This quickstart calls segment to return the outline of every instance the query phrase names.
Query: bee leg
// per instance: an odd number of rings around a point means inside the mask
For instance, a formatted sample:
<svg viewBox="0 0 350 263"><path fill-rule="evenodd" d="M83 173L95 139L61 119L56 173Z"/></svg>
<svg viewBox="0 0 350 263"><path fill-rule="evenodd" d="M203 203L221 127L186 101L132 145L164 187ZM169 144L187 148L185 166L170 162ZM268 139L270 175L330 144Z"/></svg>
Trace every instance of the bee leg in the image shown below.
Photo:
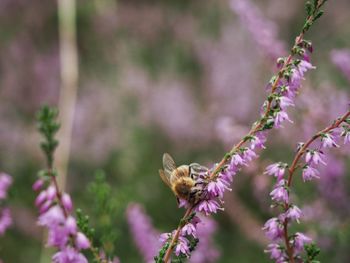
<svg viewBox="0 0 350 263"><path fill-rule="evenodd" d="M177 205L180 205L180 201L178 197L176 197Z"/></svg>

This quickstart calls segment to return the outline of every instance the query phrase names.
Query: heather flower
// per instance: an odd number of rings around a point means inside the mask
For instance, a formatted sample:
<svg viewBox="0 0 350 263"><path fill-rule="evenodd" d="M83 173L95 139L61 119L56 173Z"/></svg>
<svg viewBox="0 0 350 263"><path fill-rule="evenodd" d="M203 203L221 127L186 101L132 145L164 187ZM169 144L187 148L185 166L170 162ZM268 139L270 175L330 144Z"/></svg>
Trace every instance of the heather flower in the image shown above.
<svg viewBox="0 0 350 263"><path fill-rule="evenodd" d="M285 96L281 96L277 98L276 101L278 101L280 106L282 110L284 110L288 107L290 106L294 106L294 105L293 101L289 98Z"/></svg>
<svg viewBox="0 0 350 263"><path fill-rule="evenodd" d="M263 15L256 5L252 1L244 0L231 0L230 5L231 9L238 15L240 19L242 24L247 28L250 33L252 37L266 54L273 60L277 59L278 55L285 53L285 43L279 40L277 36L277 29L276 25L265 17ZM260 30L263 28L265 30Z"/></svg>
<svg viewBox="0 0 350 263"><path fill-rule="evenodd" d="M275 118L275 123L274 123L276 128L284 127L282 125L282 123L285 121L290 121L288 122L293 123L293 121L289 119L289 118L288 114L284 111L280 111L276 113Z"/></svg>
<svg viewBox="0 0 350 263"><path fill-rule="evenodd" d="M297 67L298 70L300 75L303 76L304 76L307 71L311 69L315 69L316 67L314 66L309 62L305 60L300 60L300 62Z"/></svg>
<svg viewBox="0 0 350 263"><path fill-rule="evenodd" d="M313 150L308 150L305 156L305 159L306 163L312 163L316 165L318 165L320 163L326 165L326 164L323 160L323 153L321 151Z"/></svg>
<svg viewBox="0 0 350 263"><path fill-rule="evenodd" d="M344 138L344 144L346 144L350 142L350 130L348 128L344 127L344 129L342 133L341 132L341 136L345 137Z"/></svg>
<svg viewBox="0 0 350 263"><path fill-rule="evenodd" d="M309 237L303 234L304 233L297 232L295 235L293 244L294 248L294 252L297 254L301 252L304 248L304 245L308 244L312 242L312 239Z"/></svg>
<svg viewBox="0 0 350 263"><path fill-rule="evenodd" d="M244 159L238 154L236 153L232 155L231 160L231 165L235 165L236 166L245 164Z"/></svg>
<svg viewBox="0 0 350 263"><path fill-rule="evenodd" d="M51 207L49 210L44 213L40 215L38 221L39 225L50 227L56 225L62 224L65 220L64 214L61 208L58 205Z"/></svg>
<svg viewBox="0 0 350 263"><path fill-rule="evenodd" d="M336 50L333 50L330 55L331 57L332 62L336 65L348 80L350 81L350 51L347 49L340 49Z"/></svg>
<svg viewBox="0 0 350 263"><path fill-rule="evenodd" d="M217 225L215 221L208 217L201 217L201 221L197 228L197 236L200 241L197 246L196 250L192 254L189 260L190 263L200 263L204 262L208 263L212 263L216 262L219 257L219 251L215 247L213 243L213 235L217 229Z"/></svg>
<svg viewBox="0 0 350 263"><path fill-rule="evenodd" d="M248 161L249 162L258 157L256 153L254 151L247 147L243 148L243 153L242 151L243 157L243 159Z"/></svg>
<svg viewBox="0 0 350 263"><path fill-rule="evenodd" d="M254 135L256 136L252 136L250 147L253 151L255 148L260 149L264 149L265 147L264 145L266 141L266 133L264 132L258 132Z"/></svg>
<svg viewBox="0 0 350 263"><path fill-rule="evenodd" d="M309 181L315 178L317 179L321 178L319 176L319 171L311 166L309 165L307 165L303 168L302 175L304 182L307 181Z"/></svg>
<svg viewBox="0 0 350 263"><path fill-rule="evenodd" d="M203 212L206 215L208 215L212 213L216 213L218 209L219 210L224 210L216 200L209 199L211 200L203 200L196 206L196 210L199 212Z"/></svg>
<svg viewBox="0 0 350 263"><path fill-rule="evenodd" d="M0 200L3 199L5 199L7 196L7 192L9 187L12 183L12 177L9 175L4 173L0 173Z"/></svg>
<svg viewBox="0 0 350 263"><path fill-rule="evenodd" d="M127 209L126 215L130 230L137 247L143 257L145 262L153 262L153 258L159 248L159 240L163 243L168 240L171 234L167 233L162 234L158 240L159 232L154 228L152 224L151 219L145 212L141 205L135 204L130 204Z"/></svg>
<svg viewBox="0 0 350 263"><path fill-rule="evenodd" d="M272 259L279 260L284 258L285 256L284 250L277 244L273 243L268 245L268 249L265 250L265 252L270 254L270 258Z"/></svg>
<svg viewBox="0 0 350 263"><path fill-rule="evenodd" d="M54 246L59 248L63 248L65 246L69 239L69 233L64 224L63 222L62 225L58 224L56 225L52 225L49 227L48 228L48 235L47 246Z"/></svg>
<svg viewBox="0 0 350 263"><path fill-rule="evenodd" d="M265 174L272 175L276 177L279 182L283 177L285 173L285 170L287 166L287 164L278 162L280 163L275 163L268 166L267 167L264 173Z"/></svg>
<svg viewBox="0 0 350 263"><path fill-rule="evenodd" d="M88 263L88 262L84 255L80 253L80 252L73 248L68 246L62 250L56 253L52 258L54 263Z"/></svg>
<svg viewBox="0 0 350 263"><path fill-rule="evenodd" d="M276 185L272 192L271 191L270 195L272 199L273 200L277 202L288 202L289 196L288 192L285 186L285 180L281 179Z"/></svg>
<svg viewBox="0 0 350 263"><path fill-rule="evenodd" d="M3 235L8 228L12 225L12 218L10 212L11 211L7 208L3 208L1 212L0 219L0 235Z"/></svg>
<svg viewBox="0 0 350 263"><path fill-rule="evenodd" d="M196 227L191 223L189 223L185 225L182 229L182 234L183 236L188 235L193 235L191 236L196 237Z"/></svg>
<svg viewBox="0 0 350 263"><path fill-rule="evenodd" d="M41 190L41 189L44 184L44 180L40 179L39 179L37 180L36 180L32 187L32 188L34 191L38 191Z"/></svg>
<svg viewBox="0 0 350 263"><path fill-rule="evenodd" d="M76 236L76 247L79 249L86 249L90 247L90 241L88 239L83 233L79 232L78 232Z"/></svg>
<svg viewBox="0 0 350 263"><path fill-rule="evenodd" d="M223 198L224 191L227 190L231 191L233 189L229 188L229 182L226 180L221 178L220 175L219 175L217 179L214 181L212 181L208 184L207 189L208 193L210 193L212 197L217 197Z"/></svg>
<svg viewBox="0 0 350 263"><path fill-rule="evenodd" d="M293 205L290 207L289 208L285 214L285 216L286 218L294 220L298 222L299 224L299 220L302 215L302 212L297 206Z"/></svg>
<svg viewBox="0 0 350 263"><path fill-rule="evenodd" d="M281 238L283 234L283 228L281 224L280 223L278 218L272 218L267 221L262 229L264 230L266 235L269 239L273 241Z"/></svg>
<svg viewBox="0 0 350 263"><path fill-rule="evenodd" d="M190 255L189 247L189 243L187 239L185 237L181 236L180 236L178 240L178 242L175 249L175 253L178 257L180 254L180 253L184 254L188 256Z"/></svg>
<svg viewBox="0 0 350 263"><path fill-rule="evenodd" d="M72 211L73 207L72 201L70 195L69 195L66 193L65 192L62 196L62 204L67 211L70 212Z"/></svg>
<svg viewBox="0 0 350 263"><path fill-rule="evenodd" d="M332 134L327 133L321 136L322 146L323 147L339 147L339 145L337 145L335 141L334 136L330 135Z"/></svg>

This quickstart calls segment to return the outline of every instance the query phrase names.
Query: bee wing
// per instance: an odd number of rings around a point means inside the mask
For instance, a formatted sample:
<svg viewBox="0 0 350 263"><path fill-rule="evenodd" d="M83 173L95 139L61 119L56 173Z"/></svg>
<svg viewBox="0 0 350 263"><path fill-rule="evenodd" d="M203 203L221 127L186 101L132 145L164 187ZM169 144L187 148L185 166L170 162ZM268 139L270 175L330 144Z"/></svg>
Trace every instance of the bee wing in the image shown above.
<svg viewBox="0 0 350 263"><path fill-rule="evenodd" d="M159 173L162 180L167 186L171 188L170 179L170 177L167 177L164 171L160 169L159 168Z"/></svg>
<svg viewBox="0 0 350 263"><path fill-rule="evenodd" d="M163 156L163 166L165 175L169 178L169 182L170 181L170 177L173 171L176 169L176 165L173 159L168 153L164 153Z"/></svg>

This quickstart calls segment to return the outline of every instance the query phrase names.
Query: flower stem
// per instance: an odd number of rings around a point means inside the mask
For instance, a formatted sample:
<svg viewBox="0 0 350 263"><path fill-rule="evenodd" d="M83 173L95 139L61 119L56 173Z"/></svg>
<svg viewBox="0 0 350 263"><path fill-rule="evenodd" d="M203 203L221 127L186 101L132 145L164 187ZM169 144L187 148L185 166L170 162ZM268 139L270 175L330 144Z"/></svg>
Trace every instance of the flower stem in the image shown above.
<svg viewBox="0 0 350 263"><path fill-rule="evenodd" d="M310 139L300 148L292 162L291 166L288 170L289 175L288 176L287 185L290 189L292 182L293 176L298 167L301 167L298 164L300 159L305 153L310 145L323 134L328 132L334 129L339 127L343 122L345 122L350 115L350 111L346 113L341 117L337 119L334 123L320 131ZM286 248L289 259L291 263L295 263L293 255L294 251L293 252L293 247L290 246L288 232L288 221L287 217L284 221L283 226L283 231ZM289 204L285 201L284 208L284 212L286 212L289 208Z"/></svg>

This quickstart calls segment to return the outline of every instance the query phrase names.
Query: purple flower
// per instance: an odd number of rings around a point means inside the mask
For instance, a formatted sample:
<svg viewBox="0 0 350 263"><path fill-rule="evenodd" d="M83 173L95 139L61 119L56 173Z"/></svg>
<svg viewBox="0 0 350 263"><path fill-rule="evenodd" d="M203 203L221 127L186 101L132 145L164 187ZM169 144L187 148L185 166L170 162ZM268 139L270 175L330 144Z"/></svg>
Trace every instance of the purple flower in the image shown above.
<svg viewBox="0 0 350 263"><path fill-rule="evenodd" d="M60 248L64 248L66 245L69 238L69 233L65 225L57 224L48 227L48 235L47 246L54 246Z"/></svg>
<svg viewBox="0 0 350 263"><path fill-rule="evenodd" d="M1 212L0 221L0 235L3 235L8 228L12 225L12 218L10 212L11 211L7 208L3 208Z"/></svg>
<svg viewBox="0 0 350 263"><path fill-rule="evenodd" d="M197 235L200 241L197 246L196 250L192 254L189 260L190 263L203 263L201 262L212 263L217 262L219 255L219 251L215 247L213 243L213 235L217 228L216 222L212 219L208 217L201 217L201 222L197 226Z"/></svg>
<svg viewBox="0 0 350 263"><path fill-rule="evenodd" d="M282 110L284 110L288 107L290 106L294 106L294 105L293 101L289 98L285 96L281 96L276 99L279 103L280 106Z"/></svg>
<svg viewBox="0 0 350 263"><path fill-rule="evenodd" d="M283 236L283 227L282 225L277 218L272 218L267 221L262 229L264 230L266 235L269 239L273 241L279 239Z"/></svg>
<svg viewBox="0 0 350 263"><path fill-rule="evenodd" d="M62 196L62 200L61 198L62 204L64 207L68 212L71 212L73 208L73 205L70 195L69 195L66 193L65 192Z"/></svg>
<svg viewBox="0 0 350 263"><path fill-rule="evenodd" d="M323 147L339 147L339 145L337 145L334 138L331 134L327 133L321 136L322 146Z"/></svg>
<svg viewBox="0 0 350 263"><path fill-rule="evenodd" d="M347 79L350 81L350 51L347 49L340 49L338 50L333 50L330 55L331 55L331 59L333 63L337 66Z"/></svg>
<svg viewBox="0 0 350 263"><path fill-rule="evenodd" d="M75 239L76 247L79 249L86 249L90 247L90 243L89 239L85 236L86 235L80 232L78 232L76 236L76 241Z"/></svg>
<svg viewBox="0 0 350 263"><path fill-rule="evenodd" d="M294 248L294 252L297 254L301 252L303 249L305 244L308 244L312 242L312 239L309 237L303 234L304 233L297 232L295 235L293 243Z"/></svg>
<svg viewBox="0 0 350 263"><path fill-rule="evenodd" d="M305 158L306 163L313 163L317 165L320 163L326 165L326 164L323 160L323 153L321 151L313 150L307 150L307 152Z"/></svg>
<svg viewBox="0 0 350 263"><path fill-rule="evenodd" d="M196 237L196 229L195 225L191 223L187 223L182 229L182 234L183 236L188 235L193 235L191 236Z"/></svg>
<svg viewBox="0 0 350 263"><path fill-rule="evenodd" d="M37 180L36 180L32 187L32 188L34 191L38 191L41 190L41 189L44 184L44 180L40 179L39 179Z"/></svg>
<svg viewBox="0 0 350 263"><path fill-rule="evenodd" d="M299 224L299 220L302 214L302 212L297 206L293 205L290 207L289 208L285 214L285 217L289 219L297 221Z"/></svg>
<svg viewBox="0 0 350 263"><path fill-rule="evenodd" d="M215 197L219 196L217 197L223 198L224 191L227 190L231 191L232 190L229 186L229 182L228 181L221 178L220 175L222 174L219 174L218 178L214 181L212 181L208 184L207 189L207 190L211 195L211 196Z"/></svg>
<svg viewBox="0 0 350 263"><path fill-rule="evenodd" d="M341 134L342 137L343 135L344 139L344 144L346 144L350 142L350 130L346 129L344 129L344 130Z"/></svg>
<svg viewBox="0 0 350 263"><path fill-rule="evenodd" d="M202 212L207 215L211 214L212 213L216 213L218 209L219 210L223 210L223 209L220 205L216 200L202 200L196 207L196 211L201 212Z"/></svg>
<svg viewBox="0 0 350 263"><path fill-rule="evenodd" d="M270 194L270 195L272 199L273 200L277 202L285 202L287 203L289 199L289 195L287 190L285 186L285 180L282 179L276 184L273 190Z"/></svg>
<svg viewBox="0 0 350 263"><path fill-rule="evenodd" d="M140 253L143 257L145 262L153 262L153 257L155 256L160 245L159 240L163 243L168 240L171 234L169 233L165 233L161 235L153 226L150 218L145 212L142 206L138 204L130 204L127 209L126 215L131 234L136 245ZM158 239L159 236L161 237Z"/></svg>
<svg viewBox="0 0 350 263"><path fill-rule="evenodd" d="M70 216L66 219L65 226L65 227L69 234L75 235L77 231L77 226L75 218L74 218L71 216Z"/></svg>
<svg viewBox="0 0 350 263"><path fill-rule="evenodd" d="M7 196L7 192L9 187L12 183L12 177L9 175L4 173L0 173L0 200L3 199L5 199Z"/></svg>
<svg viewBox="0 0 350 263"><path fill-rule="evenodd" d="M275 127L278 128L283 127L282 124L285 121L290 121L288 122L293 123L293 121L289 119L289 118L288 114L284 111L280 111L276 113L275 120Z"/></svg>
<svg viewBox="0 0 350 263"><path fill-rule="evenodd" d="M54 200L56 197L56 192L57 194L56 188L52 185L51 185L47 188L46 193L47 193L46 198L48 200Z"/></svg>
<svg viewBox="0 0 350 263"><path fill-rule="evenodd" d="M285 53L285 43L281 41L277 38L277 26L271 21L266 18L259 9L252 1L244 0L231 0L230 5L231 9L238 15L242 25L244 25L250 33L252 37L257 43L261 50L265 52L267 56L274 60L281 54Z"/></svg>
<svg viewBox="0 0 350 263"><path fill-rule="evenodd" d="M232 155L231 160L231 165L236 165L234 166L243 165L245 164L244 159L238 154L236 153Z"/></svg>
<svg viewBox="0 0 350 263"><path fill-rule="evenodd" d="M52 258L54 263L88 263L88 262L84 255L82 254L78 251L71 247L67 247L62 250L56 253Z"/></svg>
<svg viewBox="0 0 350 263"><path fill-rule="evenodd" d="M272 175L276 177L279 182L283 178L287 164L279 162L280 163L275 163L268 166L265 171L264 174Z"/></svg>
<svg viewBox="0 0 350 263"><path fill-rule="evenodd" d="M285 256L285 254L283 250L280 246L280 245L273 243L268 245L268 249L265 250L265 252L270 254L270 258L272 259L279 260L284 258Z"/></svg>
<svg viewBox="0 0 350 263"><path fill-rule="evenodd" d="M188 256L190 255L189 246L189 242L185 237L181 236L178 238L178 242L175 249L175 253L178 257L180 254L184 254Z"/></svg>
<svg viewBox="0 0 350 263"><path fill-rule="evenodd" d="M257 154L254 151L247 147L243 148L243 159L250 162L251 161L256 158L257 158Z"/></svg>
<svg viewBox="0 0 350 263"><path fill-rule="evenodd" d="M319 176L319 171L311 166L310 165L306 165L303 169L302 174L304 182L307 181L309 181L315 178L317 179L321 178Z"/></svg>
<svg viewBox="0 0 350 263"><path fill-rule="evenodd" d="M50 209L41 215L39 217L38 221L39 225L50 227L54 226L55 225L63 224L65 220L64 214L61 208L57 205L50 208Z"/></svg>
<svg viewBox="0 0 350 263"><path fill-rule="evenodd" d="M304 76L307 71L311 69L315 69L316 67L314 66L309 62L305 60L301 60L299 64L298 65L298 70L300 75L303 76Z"/></svg>
<svg viewBox="0 0 350 263"><path fill-rule="evenodd" d="M264 145L266 141L266 133L264 132L258 132L254 135L256 136L252 136L250 147L253 151L255 148L260 149L264 149L265 147Z"/></svg>

